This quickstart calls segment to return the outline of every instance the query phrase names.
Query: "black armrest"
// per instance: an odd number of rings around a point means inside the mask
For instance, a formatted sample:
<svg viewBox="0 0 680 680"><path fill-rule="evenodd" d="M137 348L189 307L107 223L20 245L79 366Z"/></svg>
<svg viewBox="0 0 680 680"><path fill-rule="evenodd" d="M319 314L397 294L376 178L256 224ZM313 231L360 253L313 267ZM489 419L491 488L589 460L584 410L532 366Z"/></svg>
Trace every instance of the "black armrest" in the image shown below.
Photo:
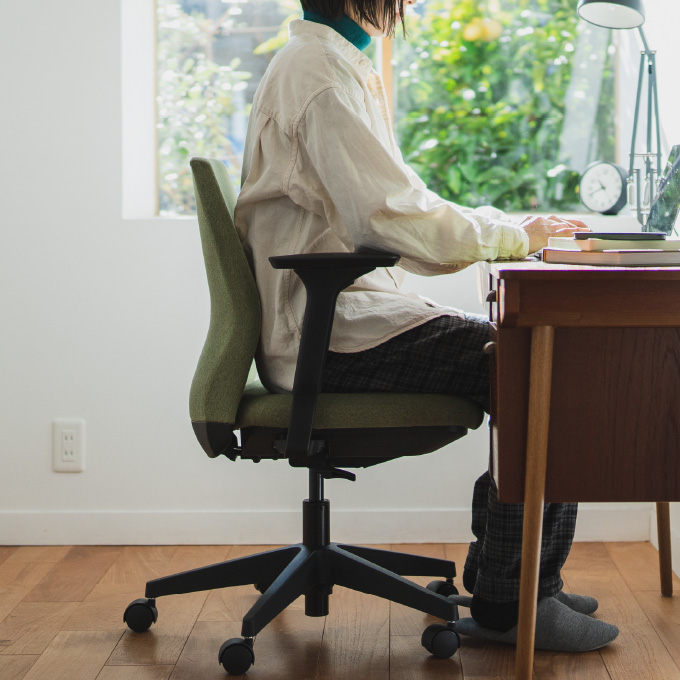
<svg viewBox="0 0 680 680"><path fill-rule="evenodd" d="M378 252L342 252L338 253L316 253L276 256L268 258L273 268L278 269L310 270L315 269L339 269L358 266L367 266L373 269L379 267L390 267L396 265L400 258L397 254Z"/></svg>
<svg viewBox="0 0 680 680"><path fill-rule="evenodd" d="M394 266L400 258L396 254L372 252L352 253L320 253L277 256L268 258L275 269L293 269L305 286L307 297L293 389L293 401L285 451L287 458L308 456L317 397L321 390L323 370L329 346L335 308L338 295L358 278L379 267Z"/></svg>

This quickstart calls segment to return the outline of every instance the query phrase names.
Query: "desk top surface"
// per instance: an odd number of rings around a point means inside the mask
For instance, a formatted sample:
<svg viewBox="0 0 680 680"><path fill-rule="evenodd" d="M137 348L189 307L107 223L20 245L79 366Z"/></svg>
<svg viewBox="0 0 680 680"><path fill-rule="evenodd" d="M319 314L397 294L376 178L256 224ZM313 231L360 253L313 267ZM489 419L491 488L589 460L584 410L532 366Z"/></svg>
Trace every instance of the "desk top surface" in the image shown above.
<svg viewBox="0 0 680 680"><path fill-rule="evenodd" d="M486 263L489 273L498 278L506 280L514 279L531 280L553 280L564 279L572 281L581 280L603 280L612 279L653 280L680 281L680 267L617 267L552 264L529 260L524 261L497 261Z"/></svg>

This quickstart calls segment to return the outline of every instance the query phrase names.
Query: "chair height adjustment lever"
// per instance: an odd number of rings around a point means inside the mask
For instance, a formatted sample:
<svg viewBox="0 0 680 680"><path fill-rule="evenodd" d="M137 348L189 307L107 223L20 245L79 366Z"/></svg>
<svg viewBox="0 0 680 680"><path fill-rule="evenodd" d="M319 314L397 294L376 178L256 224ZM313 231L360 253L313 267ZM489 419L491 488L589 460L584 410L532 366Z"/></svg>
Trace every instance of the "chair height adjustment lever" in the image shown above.
<svg viewBox="0 0 680 680"><path fill-rule="evenodd" d="M345 479L349 481L356 481L356 475L348 471L337 468L331 468L321 468L317 470L320 475L326 479L338 478Z"/></svg>

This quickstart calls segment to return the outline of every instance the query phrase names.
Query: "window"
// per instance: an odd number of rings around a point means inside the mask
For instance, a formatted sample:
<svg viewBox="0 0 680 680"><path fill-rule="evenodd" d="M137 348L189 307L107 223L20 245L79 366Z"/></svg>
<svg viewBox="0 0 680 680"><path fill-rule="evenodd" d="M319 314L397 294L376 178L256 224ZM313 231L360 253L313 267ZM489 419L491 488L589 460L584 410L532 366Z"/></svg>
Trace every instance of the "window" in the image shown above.
<svg viewBox="0 0 680 680"><path fill-rule="evenodd" d="M370 55L381 67L386 81L394 83L394 125L405 158L432 189L447 199L467 205L491 204L510 211L578 210L578 177L589 161L597 159L616 160L615 73L616 48L610 31L578 21L575 0L419 0L416 16L409 17L407 41L399 36L382 51L380 41L375 41ZM158 202L160 215L190 214L195 210L188 159L196 154L224 158L236 187L240 182L240 165L249 107L261 76L276 50L286 43L288 21L301 15L299 0L157 0L157 100Z"/></svg>

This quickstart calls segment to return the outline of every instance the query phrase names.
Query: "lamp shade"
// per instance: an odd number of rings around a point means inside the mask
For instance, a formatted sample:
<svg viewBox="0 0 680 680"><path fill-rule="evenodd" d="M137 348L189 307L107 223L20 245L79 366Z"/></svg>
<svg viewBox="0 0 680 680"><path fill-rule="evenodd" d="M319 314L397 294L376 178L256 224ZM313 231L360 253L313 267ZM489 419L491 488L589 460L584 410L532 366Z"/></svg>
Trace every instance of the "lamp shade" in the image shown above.
<svg viewBox="0 0 680 680"><path fill-rule="evenodd" d="M595 25L615 29L629 29L641 26L645 20L645 13L642 0L579 0L577 11L581 18Z"/></svg>

